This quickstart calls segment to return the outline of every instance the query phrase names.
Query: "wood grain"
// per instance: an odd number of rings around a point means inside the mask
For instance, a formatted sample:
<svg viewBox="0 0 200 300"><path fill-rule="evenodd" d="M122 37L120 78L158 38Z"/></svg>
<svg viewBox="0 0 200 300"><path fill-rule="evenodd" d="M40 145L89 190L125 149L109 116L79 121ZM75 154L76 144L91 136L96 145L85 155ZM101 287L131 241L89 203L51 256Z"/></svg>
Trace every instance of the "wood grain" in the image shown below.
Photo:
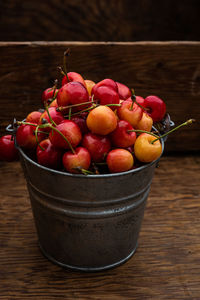
<svg viewBox="0 0 200 300"><path fill-rule="evenodd" d="M200 91L200 42L151 42L123 43L99 42L101 43L89 42L85 43L79 42L34 42L14 43L0 42L0 50L1 65L0 72L0 134L5 133L5 128L15 117L19 120L24 119L29 112L41 107L41 97L42 91L48 87L52 86L54 79L58 78L60 83L61 77L56 67L62 64L64 50L65 51L69 46L71 50L71 55L69 59L69 70L81 73L85 79L91 79L97 82L105 78L112 78L135 88L136 94L145 97L151 94L155 94L164 99L167 105L167 110L176 124L179 124L192 117L198 121L191 127L182 129L170 136L166 145L165 152L175 152L200 151L200 133L199 129L200 111L200 103L199 99Z"/></svg>
<svg viewBox="0 0 200 300"><path fill-rule="evenodd" d="M153 40L199 40L199 30L200 26L199 11L199 0L169 0L163 3L158 0L154 6L151 0L114 0L109 1L103 0L75 0L50 0L36 1L30 0L24 1L16 0L0 1L0 11L2 12L0 22L1 27L0 36L1 41L32 41L37 40L56 41L60 40L77 41L130 41Z"/></svg>
<svg viewBox="0 0 200 300"><path fill-rule="evenodd" d="M23 174L19 163L0 163L0 216L0 295L2 300L13 299L88 299L139 299L182 299L199 300L200 289L199 281L200 239L199 233L200 229L199 217L200 201L200 156L185 156L177 156L162 157L160 165L156 170L146 209L139 241L139 246L134 256L122 266L105 272L93 273L82 273L65 270L53 264L43 257L39 250L30 204Z"/></svg>

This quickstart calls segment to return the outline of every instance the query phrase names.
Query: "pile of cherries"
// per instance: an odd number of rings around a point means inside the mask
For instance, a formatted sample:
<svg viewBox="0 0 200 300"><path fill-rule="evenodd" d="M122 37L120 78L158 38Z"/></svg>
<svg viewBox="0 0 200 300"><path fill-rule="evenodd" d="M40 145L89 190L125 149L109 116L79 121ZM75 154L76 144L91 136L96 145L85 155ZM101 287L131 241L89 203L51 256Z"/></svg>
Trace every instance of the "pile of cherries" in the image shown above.
<svg viewBox="0 0 200 300"><path fill-rule="evenodd" d="M15 122L16 129L15 136L17 145L20 147L40 164L46 167L58 170L64 170L71 173L94 174L124 172L155 160L160 157L162 150L160 139L158 132L152 132L152 126L162 121L166 114L166 106L163 100L156 96L149 96L144 98L134 95L134 91L129 89L126 85L115 81L111 79L105 79L97 83L90 80L84 80L82 76L75 72L66 72L66 65L63 72L62 85L58 90L56 81L54 86L45 90L42 95L43 109L29 113L24 121ZM0 160L4 160L11 161L16 159L18 155L12 135L7 135L0 138Z"/></svg>

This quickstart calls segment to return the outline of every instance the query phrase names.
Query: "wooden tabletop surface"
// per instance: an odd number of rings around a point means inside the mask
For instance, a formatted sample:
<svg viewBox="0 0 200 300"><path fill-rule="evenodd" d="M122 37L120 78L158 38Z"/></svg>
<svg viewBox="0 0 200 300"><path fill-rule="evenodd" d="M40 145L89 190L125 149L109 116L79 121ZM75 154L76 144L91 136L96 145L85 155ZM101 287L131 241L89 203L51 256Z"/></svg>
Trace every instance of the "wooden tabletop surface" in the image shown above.
<svg viewBox="0 0 200 300"><path fill-rule="evenodd" d="M123 265L107 271L94 273L82 273L64 269L48 261L40 252L37 242L37 237L27 190L21 167L19 162L11 163L0 163L0 288L0 299L98 299L200 299L200 271L199 267L200 253L200 157L196 155L183 155L178 157L174 156L163 157L160 162L160 166L156 169L146 209L139 240L139 246L133 257Z"/></svg>

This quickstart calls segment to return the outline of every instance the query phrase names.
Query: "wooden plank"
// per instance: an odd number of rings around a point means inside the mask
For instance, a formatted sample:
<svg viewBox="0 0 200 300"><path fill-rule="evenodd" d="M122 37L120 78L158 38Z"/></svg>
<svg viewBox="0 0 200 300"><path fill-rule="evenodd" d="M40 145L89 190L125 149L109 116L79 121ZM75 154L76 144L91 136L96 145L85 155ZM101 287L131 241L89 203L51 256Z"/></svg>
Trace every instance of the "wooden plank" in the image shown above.
<svg viewBox="0 0 200 300"><path fill-rule="evenodd" d="M130 87L134 87L137 95L146 96L152 94L158 95L166 101L167 109L175 123L179 124L189 118L194 118L198 120L196 124L189 128L185 128L174 134L169 138L165 148L167 152L200 151L200 135L199 131L200 109L200 103L199 99L200 91L200 42L140 42L132 43L90 42L86 43L78 42L32 42L14 43L0 42L0 49L1 64L0 73L0 109L1 113L0 120L0 133L2 134L6 125L11 122L13 118L22 119L32 110L36 109L41 106L41 94L44 89L52 85L55 78L61 79L57 66L62 65L62 61L63 53L69 46L71 50L71 55L69 59L69 70L81 73L85 79L91 79L98 81L107 77L125 83Z"/></svg>
<svg viewBox="0 0 200 300"><path fill-rule="evenodd" d="M15 299L83 299L137 299L183 299L199 299L200 290L199 281L200 239L199 233L200 229L199 217L200 201L200 191L199 187L200 177L200 156L171 156L161 158L160 167L156 170L146 209L137 251L133 257L123 265L112 270L92 274L75 272L63 269L53 264L43 257L39 250L30 204L24 178L19 163L0 163L0 192L1 196L0 207L0 293L2 300Z"/></svg>
<svg viewBox="0 0 200 300"><path fill-rule="evenodd" d="M54 0L33 1L9 0L9 1L0 1L1 23L0 40L5 41L47 40L48 41L58 40L89 41L128 41L151 40L199 40L199 30L200 26L199 11L199 0L175 0L177 1L169 0L165 2L158 1L153 6L151 0L119 0L115 1L99 0L75 0L62 1Z"/></svg>

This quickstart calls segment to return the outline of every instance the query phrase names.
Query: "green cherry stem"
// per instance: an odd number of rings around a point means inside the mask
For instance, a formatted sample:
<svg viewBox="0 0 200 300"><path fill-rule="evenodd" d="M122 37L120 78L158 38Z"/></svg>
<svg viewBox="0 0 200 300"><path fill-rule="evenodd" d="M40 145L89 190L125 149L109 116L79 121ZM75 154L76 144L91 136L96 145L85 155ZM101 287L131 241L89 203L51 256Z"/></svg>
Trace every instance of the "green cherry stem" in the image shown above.
<svg viewBox="0 0 200 300"><path fill-rule="evenodd" d="M70 106L69 110L68 119L71 120L71 118L72 108Z"/></svg>
<svg viewBox="0 0 200 300"><path fill-rule="evenodd" d="M130 110L134 110L133 109L134 102L144 111L148 112L149 110L149 109L144 107L139 103L137 102L134 89L131 89L131 94L132 94L131 98L132 100L132 104Z"/></svg>
<svg viewBox="0 0 200 300"><path fill-rule="evenodd" d="M135 129L131 129L133 130L127 130L127 132L131 132L142 133L146 133L153 136L157 139L159 139L158 135L157 135L152 132L147 131L143 130Z"/></svg>
<svg viewBox="0 0 200 300"><path fill-rule="evenodd" d="M86 101L88 102L84 102L71 105L65 106L61 106L56 108L56 110L62 112L64 110L69 109L67 108L72 108L80 106L87 104L92 104L95 102L91 101Z"/></svg>
<svg viewBox="0 0 200 300"><path fill-rule="evenodd" d="M36 141L38 145L41 149L43 152L45 150L40 144L38 140L38 134L39 124L36 128L35 133Z"/></svg>
<svg viewBox="0 0 200 300"><path fill-rule="evenodd" d="M105 104L105 106L112 107L112 106L121 107L121 104Z"/></svg>
<svg viewBox="0 0 200 300"><path fill-rule="evenodd" d="M27 122L21 121L17 121L16 124L19 125L26 125L35 126L36 128L35 132L36 130L37 132L37 127L40 128L49 128L61 135L65 141L66 141L69 146L69 147L73 154L75 154L75 151L72 146L68 139L56 128L51 124L49 123L47 123L39 125Z"/></svg>
<svg viewBox="0 0 200 300"><path fill-rule="evenodd" d="M45 107L45 111L46 110L49 117L50 121L52 124L52 125L57 126L55 122L53 120L49 112L48 106L46 103Z"/></svg>
<svg viewBox="0 0 200 300"><path fill-rule="evenodd" d="M185 122L172 129L164 134L158 137L151 142L152 144L157 141L157 140L162 138L173 132L182 127L185 126L189 125L195 122L195 121L194 119L190 119Z"/></svg>

